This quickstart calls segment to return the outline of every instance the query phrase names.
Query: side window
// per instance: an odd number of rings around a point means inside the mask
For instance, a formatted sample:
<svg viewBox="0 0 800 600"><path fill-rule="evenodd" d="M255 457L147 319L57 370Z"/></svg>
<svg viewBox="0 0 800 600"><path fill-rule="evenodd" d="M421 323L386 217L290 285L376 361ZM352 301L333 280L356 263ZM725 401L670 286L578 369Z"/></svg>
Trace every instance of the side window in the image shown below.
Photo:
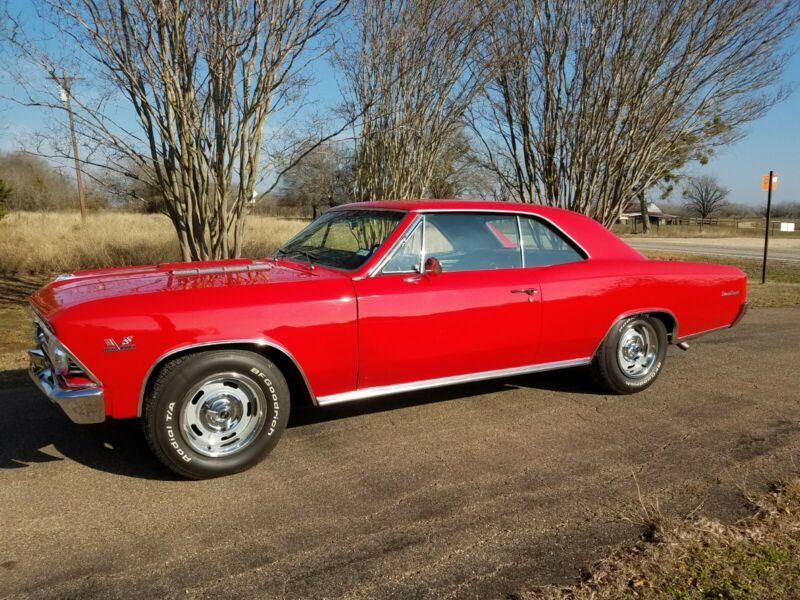
<svg viewBox="0 0 800 600"><path fill-rule="evenodd" d="M516 215L466 213L430 213L426 215L425 248L425 257L434 257L438 259L444 272L469 271L518 268L522 265Z"/></svg>
<svg viewBox="0 0 800 600"><path fill-rule="evenodd" d="M422 247L423 221L421 221L414 225L415 228L411 235L406 238L397 249L381 271L385 274L392 273L406 273L418 271L420 267Z"/></svg>
<svg viewBox="0 0 800 600"><path fill-rule="evenodd" d="M529 217L520 217L522 242L526 267L539 266L546 266L580 261L585 258L579 250L562 234L543 221Z"/></svg>
<svg viewBox="0 0 800 600"><path fill-rule="evenodd" d="M515 217L498 216L498 217L486 221L486 225L492 233L498 240L504 248L510 248L519 249L519 231Z"/></svg>

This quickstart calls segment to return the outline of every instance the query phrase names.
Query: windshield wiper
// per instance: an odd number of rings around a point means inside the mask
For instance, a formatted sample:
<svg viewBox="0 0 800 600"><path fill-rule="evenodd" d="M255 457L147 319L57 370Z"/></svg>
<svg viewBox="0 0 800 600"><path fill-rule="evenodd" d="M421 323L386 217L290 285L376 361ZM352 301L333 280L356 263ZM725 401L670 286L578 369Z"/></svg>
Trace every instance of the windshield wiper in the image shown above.
<svg viewBox="0 0 800 600"><path fill-rule="evenodd" d="M307 261L309 269L313 270L315 267L313 263L312 259L319 259L318 255L312 250L307 250L299 248L288 250L282 248L277 251L284 255L300 255L304 257Z"/></svg>

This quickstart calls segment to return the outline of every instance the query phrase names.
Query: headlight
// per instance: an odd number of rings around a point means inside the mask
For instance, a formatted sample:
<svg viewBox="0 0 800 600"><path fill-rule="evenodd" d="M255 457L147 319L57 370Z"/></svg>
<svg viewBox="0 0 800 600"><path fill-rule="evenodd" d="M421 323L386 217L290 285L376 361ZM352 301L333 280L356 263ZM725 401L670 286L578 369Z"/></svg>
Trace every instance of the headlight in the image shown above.
<svg viewBox="0 0 800 600"><path fill-rule="evenodd" d="M64 376L68 374L70 370L70 362L69 357L65 351L61 348L59 344L51 339L50 342L50 351L49 355L56 375Z"/></svg>
<svg viewBox="0 0 800 600"><path fill-rule="evenodd" d="M74 367L74 361L69 353L60 343L44 320L34 313L34 338L38 347L46 354L52 367L53 374L64 377L68 376Z"/></svg>

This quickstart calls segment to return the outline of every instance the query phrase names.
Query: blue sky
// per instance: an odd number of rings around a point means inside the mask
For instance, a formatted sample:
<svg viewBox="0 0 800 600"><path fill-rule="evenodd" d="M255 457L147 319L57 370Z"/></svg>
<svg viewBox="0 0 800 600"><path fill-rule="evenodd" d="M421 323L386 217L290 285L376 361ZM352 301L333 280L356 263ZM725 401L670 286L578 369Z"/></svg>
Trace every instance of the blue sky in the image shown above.
<svg viewBox="0 0 800 600"><path fill-rule="evenodd" d="M765 192L760 189L761 176L773 168L779 175L778 189L773 194L773 202L800 201L800 52L790 60L782 79L783 83L794 84L798 88L787 100L773 108L767 115L747 128L745 137L733 145L720 149L706 166L693 165L688 168L689 173L709 173L717 176L723 184L731 190L729 200L753 205L766 204ZM54 115L41 109L22 108L9 105L0 98L0 151L18 148L31 131L45 128ZM327 103L339 96L335 77L330 66L324 58L313 65L316 82L309 95L317 112ZM0 82L0 96L13 94L13 87ZM20 3L19 9L29 18L35 18L26 4ZM795 47L800 47L800 31L790 43ZM668 201L680 202L679 193L675 192Z"/></svg>
<svg viewBox="0 0 800 600"><path fill-rule="evenodd" d="M730 201L752 204L766 204L766 192L760 191L761 177L772 169L779 174L778 189L773 192L773 202L790 201L800 201L800 52L791 59L784 74L783 81L798 86L793 94L784 102L776 106L762 119L750 124L745 137L734 145L722 149L707 166L693 168L694 172L710 173L716 175L731 190ZM800 32L794 36L793 45L800 46Z"/></svg>

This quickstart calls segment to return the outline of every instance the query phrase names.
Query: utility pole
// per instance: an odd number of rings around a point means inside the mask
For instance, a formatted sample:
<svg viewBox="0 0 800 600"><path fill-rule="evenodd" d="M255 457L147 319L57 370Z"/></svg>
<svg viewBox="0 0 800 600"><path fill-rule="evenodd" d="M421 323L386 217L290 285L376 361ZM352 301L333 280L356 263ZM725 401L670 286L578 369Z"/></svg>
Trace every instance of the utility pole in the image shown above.
<svg viewBox="0 0 800 600"><path fill-rule="evenodd" d="M71 82L83 78L81 77L68 76L64 70L61 77L54 75L48 78L55 81L59 84L61 91L61 99L65 104L68 116L75 167L76 178L80 209L82 221L86 219L86 210L85 195L80 164L79 151L75 129L74 116L71 104Z"/></svg>

